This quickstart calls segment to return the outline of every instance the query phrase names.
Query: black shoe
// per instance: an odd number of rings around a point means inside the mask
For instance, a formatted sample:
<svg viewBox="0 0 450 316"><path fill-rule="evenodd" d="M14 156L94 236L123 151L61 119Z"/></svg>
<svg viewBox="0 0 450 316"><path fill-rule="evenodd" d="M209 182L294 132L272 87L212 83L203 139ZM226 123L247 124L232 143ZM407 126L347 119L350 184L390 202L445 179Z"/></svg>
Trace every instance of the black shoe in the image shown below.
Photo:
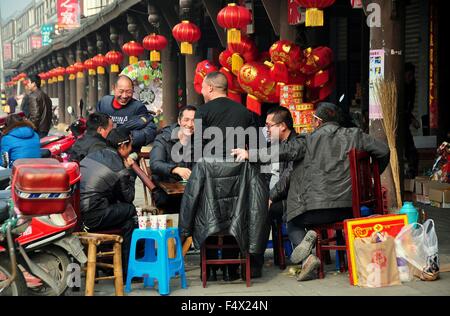
<svg viewBox="0 0 450 316"><path fill-rule="evenodd" d="M207 281L209 282L213 282L217 281L217 270L215 268L207 267ZM200 278L202 281L202 273L200 273Z"/></svg>

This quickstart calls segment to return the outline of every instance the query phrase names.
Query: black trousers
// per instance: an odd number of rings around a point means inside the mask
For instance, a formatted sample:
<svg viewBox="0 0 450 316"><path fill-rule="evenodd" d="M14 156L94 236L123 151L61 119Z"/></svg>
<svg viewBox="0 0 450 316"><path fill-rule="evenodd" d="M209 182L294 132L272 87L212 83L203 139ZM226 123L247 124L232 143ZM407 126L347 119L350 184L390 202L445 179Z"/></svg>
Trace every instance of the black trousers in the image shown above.
<svg viewBox="0 0 450 316"><path fill-rule="evenodd" d="M96 212L89 216L84 216L84 224L88 227L88 231L92 232L116 229L120 229L123 238L122 249L122 264L124 276L127 273L128 261L133 230L138 227L136 211L134 204L122 203L118 203L110 206L107 209Z"/></svg>

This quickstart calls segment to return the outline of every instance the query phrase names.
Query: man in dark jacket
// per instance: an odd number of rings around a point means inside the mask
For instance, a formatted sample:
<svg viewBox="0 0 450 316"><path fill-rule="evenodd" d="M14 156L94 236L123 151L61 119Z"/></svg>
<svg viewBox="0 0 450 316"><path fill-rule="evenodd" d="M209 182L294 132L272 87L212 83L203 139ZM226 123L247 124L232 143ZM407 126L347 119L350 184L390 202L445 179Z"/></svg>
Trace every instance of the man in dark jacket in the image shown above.
<svg viewBox="0 0 450 316"><path fill-rule="evenodd" d="M189 236L193 237L194 245L198 250L210 235L220 233L233 236L236 240L242 252L253 254L263 253L266 245L269 232L268 217L268 189L263 174L259 172L259 168L248 163L220 162L211 162L211 158L206 158L194 165L190 179L186 186L181 205L179 221L180 235L185 238ZM222 258L237 258L236 254L223 249ZM234 280L236 271L229 271L229 278Z"/></svg>
<svg viewBox="0 0 450 316"><path fill-rule="evenodd" d="M106 138L113 127L112 119L107 114L101 113L93 113L89 115L87 122L87 130L84 136L78 139L70 150L70 160L79 162L83 159L90 153L106 148Z"/></svg>
<svg viewBox="0 0 450 316"><path fill-rule="evenodd" d="M113 129L109 134L107 138L107 148L89 154L82 160L80 165L81 173L81 188L80 205L83 222L87 231L95 232L95 231L111 229L121 229L123 238L122 249L122 262L124 274L126 274L132 232L137 225L136 210L133 204L135 196L135 187L130 168L134 161L129 156L132 150L132 141L130 135L125 133L121 130Z"/></svg>
<svg viewBox="0 0 450 316"><path fill-rule="evenodd" d="M149 112L143 103L137 100L133 99L133 83L131 79L123 75L118 78L114 88L114 96L108 95L103 97L97 104L97 112L108 114L112 119L115 126L131 133L133 140L133 146L138 152L141 147L150 144L154 139L156 135L156 126L153 121L153 116L149 114Z"/></svg>
<svg viewBox="0 0 450 316"><path fill-rule="evenodd" d="M27 86L30 92L29 99L28 98L29 106L29 119L34 125L40 137L41 138L46 137L51 127L52 121L52 102L48 95L41 91L40 86L40 79L37 75L29 78Z"/></svg>
<svg viewBox="0 0 450 316"><path fill-rule="evenodd" d="M192 159L190 155L184 159L182 151L174 152L172 151L178 149L188 150L192 140L192 136L194 132L194 120L196 108L193 106L187 106L180 109L179 113L178 122L171 125L163 129L159 135L155 139L150 155L150 166L153 180L157 183L160 182L176 182L182 180L187 181L190 177L192 166ZM162 208L168 213L178 213L179 211L182 196L173 196L169 197L162 189L158 188L154 192L155 203L158 208Z"/></svg>
<svg viewBox="0 0 450 316"><path fill-rule="evenodd" d="M214 148L211 153L203 153L207 156L213 156L217 158L228 158L229 151L233 148L241 148L246 144L246 139L244 135L239 135L236 140L235 129L239 127L245 129L249 128L252 124L252 117L250 113L243 105L233 101L227 97L228 84L225 75L219 72L212 72L207 75L203 81L201 91L206 104L201 105L197 111L195 117L196 121L195 138L195 149L202 148L209 144L196 135L205 135L205 130L211 127L220 129L222 137L221 142L214 143ZM217 141L215 137L209 142ZM227 145L232 147L227 149ZM201 121L201 129L199 124Z"/></svg>
<svg viewBox="0 0 450 316"><path fill-rule="evenodd" d="M305 232L309 226L338 222L352 217L352 191L348 153L353 148L365 151L379 161L380 172L384 171L389 162L390 153L387 145L371 136L364 133L359 128L342 128L337 122L338 108L332 103L320 103L314 116L317 129L310 135L300 135L291 141L279 146L279 161L294 161L298 162L292 173L287 203L287 217L289 237L295 248L290 260L296 263L303 262L301 273L297 280L303 281L315 278L317 270L320 265L319 259L311 253L317 237L314 231ZM254 161L265 159L263 151L247 151L239 149L233 150L232 154L238 156L238 160L247 159Z"/></svg>

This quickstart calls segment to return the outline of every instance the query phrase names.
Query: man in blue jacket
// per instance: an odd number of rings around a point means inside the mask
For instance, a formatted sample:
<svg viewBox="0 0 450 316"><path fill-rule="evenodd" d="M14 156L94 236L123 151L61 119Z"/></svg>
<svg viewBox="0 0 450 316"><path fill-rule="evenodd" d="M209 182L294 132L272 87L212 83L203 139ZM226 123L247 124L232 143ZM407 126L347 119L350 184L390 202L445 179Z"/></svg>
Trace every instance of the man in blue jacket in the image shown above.
<svg viewBox="0 0 450 316"><path fill-rule="evenodd" d="M135 150L139 151L141 147L152 143L156 135L156 126L153 121L153 117L149 112L143 103L133 98L133 83L131 79L126 76L119 76L114 88L114 96L110 95L104 96L97 105L97 112L105 113L111 117L116 127L117 127L131 133L133 140L133 146Z"/></svg>

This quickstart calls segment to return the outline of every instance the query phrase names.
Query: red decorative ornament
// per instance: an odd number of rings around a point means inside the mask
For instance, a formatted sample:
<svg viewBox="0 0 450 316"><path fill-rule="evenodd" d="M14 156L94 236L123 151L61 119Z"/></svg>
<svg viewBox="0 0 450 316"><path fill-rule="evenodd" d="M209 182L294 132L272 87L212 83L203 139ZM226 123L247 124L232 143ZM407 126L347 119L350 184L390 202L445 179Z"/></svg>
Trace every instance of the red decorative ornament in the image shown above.
<svg viewBox="0 0 450 316"><path fill-rule="evenodd" d="M123 61L123 56L120 52L116 51L109 51L105 56L106 60L111 66L111 72L114 73L118 73L119 71L119 66Z"/></svg>
<svg viewBox="0 0 450 316"><path fill-rule="evenodd" d="M220 10L217 16L217 21L220 26L227 29L227 40L228 44L241 42L241 33L240 29L242 29L252 22L252 15L250 11L246 7L238 5L235 3L229 3L228 6Z"/></svg>
<svg viewBox="0 0 450 316"><path fill-rule="evenodd" d="M324 26L324 20L323 9L330 6L334 4L335 0L295 0L299 5L306 8L306 20L305 24L307 27Z"/></svg>
<svg viewBox="0 0 450 316"><path fill-rule="evenodd" d="M246 63L254 61L258 56L258 51L256 46L254 42L250 38L243 36L240 42L236 43L229 43L228 48L232 53L232 71L237 77L241 67Z"/></svg>
<svg viewBox="0 0 450 316"><path fill-rule="evenodd" d="M69 80L74 80L76 77L75 76L77 72L76 68L72 65L71 65L66 68L66 74L70 75L69 76Z"/></svg>
<svg viewBox="0 0 450 316"><path fill-rule="evenodd" d="M129 65L134 64L138 62L138 56L142 55L144 53L144 49L142 45L138 42L134 41L130 41L130 42L124 44L122 48L123 52L127 55L129 56Z"/></svg>
<svg viewBox="0 0 450 316"><path fill-rule="evenodd" d="M95 56L91 59L97 68L97 73L100 75L104 75L105 73L105 68L108 63L106 59L102 54L99 54Z"/></svg>
<svg viewBox="0 0 450 316"><path fill-rule="evenodd" d="M54 72L57 77L57 81L59 82L63 82L64 80L64 76L66 73L65 68L63 67L57 67Z"/></svg>
<svg viewBox="0 0 450 316"><path fill-rule="evenodd" d="M204 61L199 62L196 67L194 79L194 87L195 91L199 94L201 94L202 86L203 81L207 74L217 71L217 67L208 60L204 60Z"/></svg>
<svg viewBox="0 0 450 316"><path fill-rule="evenodd" d="M150 61L153 62L159 62L161 58L160 56L160 52L158 52L162 50L167 46L168 42L167 40L164 36L153 33L144 38L143 43L143 47L148 50L150 51Z"/></svg>
<svg viewBox="0 0 450 316"><path fill-rule="evenodd" d="M89 76L97 75L96 74L96 65L93 61L92 59L87 59L84 63L85 68L89 70L88 71Z"/></svg>
<svg viewBox="0 0 450 316"><path fill-rule="evenodd" d="M226 76L228 84L228 97L233 100L240 103L242 102L241 95L244 91L240 86L237 77L233 74L231 70L232 66L232 52L228 49L221 52L219 56L219 61L222 66L219 71Z"/></svg>
<svg viewBox="0 0 450 316"><path fill-rule="evenodd" d="M247 108L259 115L261 115L261 102L272 103L278 103L279 99L276 94L276 82L270 78L270 68L262 63L254 62L244 64L239 73L238 80L241 87L248 93L247 98Z"/></svg>
<svg viewBox="0 0 450 316"><path fill-rule="evenodd" d="M51 82L48 82L52 84L57 82L58 81L56 68L55 68L49 71L49 73L51 78Z"/></svg>
<svg viewBox="0 0 450 316"><path fill-rule="evenodd" d="M201 37L201 32L199 28L194 24L186 20L185 20L173 27L172 33L174 37L177 41L181 42L181 54L189 54L189 55L193 53L192 43L197 42Z"/></svg>
<svg viewBox="0 0 450 316"><path fill-rule="evenodd" d="M314 49L309 48L304 51L305 58L300 66L300 71L306 75L310 75L314 74L319 71L328 67L333 63L334 57L333 51L328 47L318 47Z"/></svg>

